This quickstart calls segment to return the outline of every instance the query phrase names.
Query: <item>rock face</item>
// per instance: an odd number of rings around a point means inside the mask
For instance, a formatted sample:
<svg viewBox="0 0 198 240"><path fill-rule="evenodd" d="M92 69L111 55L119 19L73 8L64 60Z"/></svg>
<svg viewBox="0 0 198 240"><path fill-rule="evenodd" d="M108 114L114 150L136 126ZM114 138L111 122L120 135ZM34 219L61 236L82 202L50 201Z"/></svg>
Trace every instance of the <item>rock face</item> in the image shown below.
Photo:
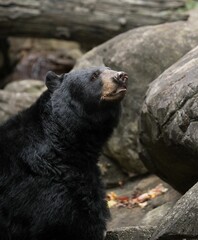
<svg viewBox="0 0 198 240"><path fill-rule="evenodd" d="M171 210L164 218L162 222L157 228L150 240L156 240L161 239L165 240L186 239L198 239L198 203L197 199L198 193L198 183L190 189L175 205Z"/></svg>
<svg viewBox="0 0 198 240"><path fill-rule="evenodd" d="M158 222L161 221L167 213L174 205L175 202L168 202L160 206L155 208L147 213L141 222L141 225L148 226L156 226L160 223Z"/></svg>
<svg viewBox="0 0 198 240"><path fill-rule="evenodd" d="M100 168L103 180L104 185L106 189L114 187L122 186L123 184L129 180L129 176L121 171L120 167L113 161L103 155L101 156L100 156L98 164Z"/></svg>
<svg viewBox="0 0 198 240"><path fill-rule="evenodd" d="M140 129L141 154L145 164L150 170L158 175L174 187L181 192L185 192L198 181L198 97L198 46L167 70L152 83L146 95L141 114Z"/></svg>
<svg viewBox="0 0 198 240"><path fill-rule="evenodd" d="M24 80L22 81L16 82L8 84L4 90L0 90L0 123L4 122L6 120L11 116L24 109L25 108L29 107L38 97L44 90L45 88L44 83L40 82L41 81L29 80Z"/></svg>
<svg viewBox="0 0 198 240"><path fill-rule="evenodd" d="M12 67L12 73L4 79L0 81L0 87L4 87L7 83L20 80L29 79L44 80L46 73L50 70L55 72L58 74L69 72L73 67L76 61L82 54L79 44L72 42L68 42L59 40L49 39L13 38L9 38L9 46L10 44L9 55L10 63Z"/></svg>
<svg viewBox="0 0 198 240"><path fill-rule="evenodd" d="M117 70L121 70L127 72L129 76L129 80L128 93L123 103L123 111L120 123L106 147L105 154L114 159L128 172L138 174L147 171L139 159L137 147L138 148L137 140L138 136L138 123L139 112L142 105L145 93L149 83L162 73L166 69L198 44L198 34L197 36L198 26L197 21L192 21L190 17L189 22L179 22L135 29L120 35L92 50L83 56L77 63L76 68L81 68L91 66L105 65Z"/></svg>
<svg viewBox="0 0 198 240"><path fill-rule="evenodd" d="M121 228L114 231L108 231L106 236L105 240L146 240L150 239L151 236L155 228L153 227L129 227L127 228Z"/></svg>

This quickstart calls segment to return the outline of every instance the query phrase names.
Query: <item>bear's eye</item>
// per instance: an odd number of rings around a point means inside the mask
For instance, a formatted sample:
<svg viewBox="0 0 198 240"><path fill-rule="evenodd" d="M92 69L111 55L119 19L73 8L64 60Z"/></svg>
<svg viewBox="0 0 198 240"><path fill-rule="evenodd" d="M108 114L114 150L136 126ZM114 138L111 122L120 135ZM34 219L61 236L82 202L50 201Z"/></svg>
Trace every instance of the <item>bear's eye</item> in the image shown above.
<svg viewBox="0 0 198 240"><path fill-rule="evenodd" d="M97 71L93 73L91 77L91 81L92 81L96 80L99 76L100 75L100 71Z"/></svg>

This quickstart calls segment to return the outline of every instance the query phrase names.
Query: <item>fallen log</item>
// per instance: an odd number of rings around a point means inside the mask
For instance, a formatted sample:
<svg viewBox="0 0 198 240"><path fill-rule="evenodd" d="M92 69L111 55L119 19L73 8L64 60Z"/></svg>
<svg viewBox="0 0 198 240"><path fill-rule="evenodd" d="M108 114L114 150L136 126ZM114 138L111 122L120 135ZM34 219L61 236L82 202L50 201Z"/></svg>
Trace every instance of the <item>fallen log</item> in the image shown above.
<svg viewBox="0 0 198 240"><path fill-rule="evenodd" d="M185 2L184 0L120 0L72 0L68 1L62 0L34 0L0 0L0 33L1 37L10 36L23 36L55 38L73 40L93 46L107 40L120 33L139 26L160 24L160 23L187 19L187 14L177 11L177 9L184 6Z"/></svg>

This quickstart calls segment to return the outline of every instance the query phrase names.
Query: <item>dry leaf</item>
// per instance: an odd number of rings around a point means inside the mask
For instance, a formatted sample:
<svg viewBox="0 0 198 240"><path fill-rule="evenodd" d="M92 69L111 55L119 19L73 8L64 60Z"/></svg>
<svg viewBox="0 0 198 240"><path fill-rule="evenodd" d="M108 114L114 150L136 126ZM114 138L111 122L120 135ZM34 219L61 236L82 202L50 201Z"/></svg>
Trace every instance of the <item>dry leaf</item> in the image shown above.
<svg viewBox="0 0 198 240"><path fill-rule="evenodd" d="M168 191L167 187L166 189L161 183L154 188L145 193L141 194L140 195L136 197L122 196L117 196L116 193L112 192L108 193L107 195L107 199L109 208L114 207L112 206L123 207L131 208L135 206L138 206L142 208L146 207L148 205L148 201Z"/></svg>
<svg viewBox="0 0 198 240"><path fill-rule="evenodd" d="M107 201L107 203L109 208L110 208L116 205L117 203L118 202L114 200L111 200Z"/></svg>
<svg viewBox="0 0 198 240"><path fill-rule="evenodd" d="M117 195L113 192L111 192L107 194L107 199L108 201L112 200L116 200L117 199Z"/></svg>

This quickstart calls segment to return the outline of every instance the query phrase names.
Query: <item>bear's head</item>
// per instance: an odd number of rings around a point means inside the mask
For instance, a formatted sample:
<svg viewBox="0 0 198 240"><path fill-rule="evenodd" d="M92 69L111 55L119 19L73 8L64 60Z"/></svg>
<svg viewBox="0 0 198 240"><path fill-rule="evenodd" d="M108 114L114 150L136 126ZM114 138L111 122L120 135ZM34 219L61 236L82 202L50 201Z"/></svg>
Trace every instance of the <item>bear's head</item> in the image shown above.
<svg viewBox="0 0 198 240"><path fill-rule="evenodd" d="M52 72L48 72L46 76L46 85L51 95L52 100L56 103L60 105L68 103L72 106L81 106L86 111L95 111L99 108L108 104L113 104L117 103L121 101L125 95L127 88L127 83L128 77L126 73L114 71L109 68L105 67L95 67L90 69L76 70L72 71L66 74L58 75Z"/></svg>

